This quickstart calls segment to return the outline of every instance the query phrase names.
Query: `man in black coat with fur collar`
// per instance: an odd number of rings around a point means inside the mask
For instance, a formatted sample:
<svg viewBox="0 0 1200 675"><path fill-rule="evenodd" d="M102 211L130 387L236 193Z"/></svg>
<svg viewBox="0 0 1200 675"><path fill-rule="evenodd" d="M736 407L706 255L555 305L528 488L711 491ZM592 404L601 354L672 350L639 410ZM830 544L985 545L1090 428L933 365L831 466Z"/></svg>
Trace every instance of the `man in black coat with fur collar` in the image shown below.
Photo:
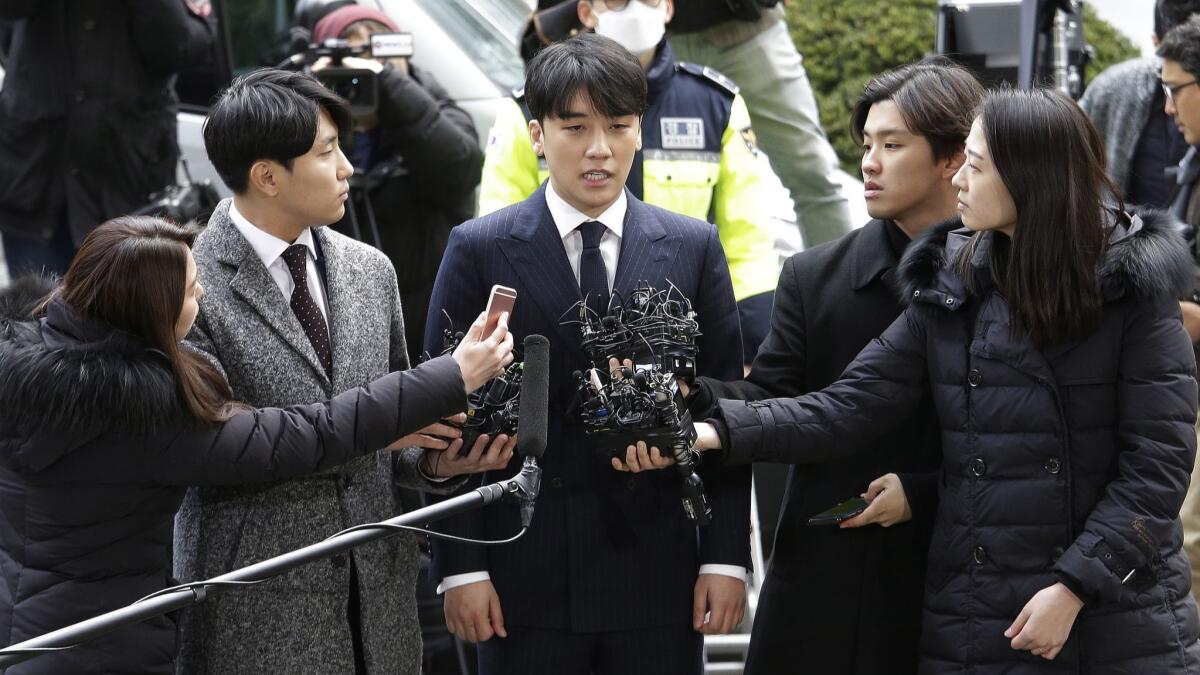
<svg viewBox="0 0 1200 675"><path fill-rule="evenodd" d="M746 672L752 675L785 672L802 663L806 671L831 675L916 673L925 562L932 523L940 449L932 406L927 399L918 414L888 435L888 442L846 460L791 468L771 560L756 615ZM785 263L777 289L771 328L745 381L723 382L701 377L688 403L697 419L708 417L717 398L753 400L804 394L830 385L868 342L880 334L902 311L895 270L909 241L937 222L955 215L957 191L949 182L964 160L963 144L983 92L971 74L942 60L928 60L881 75L868 84L853 111L852 126L863 147L862 167L868 211L874 220L840 239L793 256ZM809 517L865 491L874 500L867 512L839 527L808 527Z"/></svg>

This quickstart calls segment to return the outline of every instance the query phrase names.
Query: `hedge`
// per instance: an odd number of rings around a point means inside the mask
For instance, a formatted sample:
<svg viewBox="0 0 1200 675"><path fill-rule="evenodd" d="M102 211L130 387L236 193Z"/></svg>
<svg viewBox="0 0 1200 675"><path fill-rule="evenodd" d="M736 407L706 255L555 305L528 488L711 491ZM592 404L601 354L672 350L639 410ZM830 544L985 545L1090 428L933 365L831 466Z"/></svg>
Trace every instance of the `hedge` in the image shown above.
<svg viewBox="0 0 1200 675"><path fill-rule="evenodd" d="M787 5L787 21L793 38L801 54L819 106L822 124L846 171L857 176L861 152L850 136L848 122L851 109L866 82L877 73L921 58L935 49L937 0L790 0ZM1095 57L1087 69L1088 80L1107 66L1138 56L1138 49L1109 24L1099 19L1089 5L1085 5L1084 29L1088 43L1095 48Z"/></svg>

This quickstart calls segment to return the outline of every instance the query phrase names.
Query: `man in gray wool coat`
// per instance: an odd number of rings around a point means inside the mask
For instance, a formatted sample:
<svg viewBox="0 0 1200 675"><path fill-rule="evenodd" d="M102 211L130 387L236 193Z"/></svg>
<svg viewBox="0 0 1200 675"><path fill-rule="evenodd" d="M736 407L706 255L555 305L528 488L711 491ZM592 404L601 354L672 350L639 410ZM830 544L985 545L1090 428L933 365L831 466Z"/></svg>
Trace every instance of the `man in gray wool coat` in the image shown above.
<svg viewBox="0 0 1200 675"><path fill-rule="evenodd" d="M209 158L235 196L219 204L194 249L198 273L206 291L189 341L221 364L237 399L257 407L315 402L365 383L408 364L396 272L383 253L323 227L342 218L352 168L337 141L352 125L347 104L306 74L262 69L237 79L213 106L203 133ZM414 595L420 555L411 535L398 535L306 566L252 590L221 595L181 615L178 673L419 673L422 642ZM515 439L482 437L468 452L452 426L438 423L402 440L408 450L367 455L330 473L262 487L191 489L176 516L175 575L184 580L205 579L312 543L349 526L391 518L402 510L393 490L398 486L445 492L462 485L460 475L504 467L511 457Z"/></svg>

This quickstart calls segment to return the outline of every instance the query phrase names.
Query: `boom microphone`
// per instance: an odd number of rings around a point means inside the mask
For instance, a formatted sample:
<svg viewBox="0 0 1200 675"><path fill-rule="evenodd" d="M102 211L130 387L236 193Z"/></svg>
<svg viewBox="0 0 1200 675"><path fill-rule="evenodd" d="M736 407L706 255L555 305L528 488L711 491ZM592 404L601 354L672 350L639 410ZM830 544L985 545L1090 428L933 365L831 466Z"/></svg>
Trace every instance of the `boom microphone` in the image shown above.
<svg viewBox="0 0 1200 675"><path fill-rule="evenodd" d="M549 342L543 335L531 334L524 339L524 362L519 403L518 452L528 458L540 458L546 449L548 430L549 354Z"/></svg>
<svg viewBox="0 0 1200 675"><path fill-rule="evenodd" d="M521 390L519 395L518 452L525 457L520 474L514 479L517 489L514 495L520 506L522 528L528 528L532 520L536 499L540 489L541 469L537 463L547 447L548 437L549 359L549 342L543 335L532 334L524 339L524 358Z"/></svg>

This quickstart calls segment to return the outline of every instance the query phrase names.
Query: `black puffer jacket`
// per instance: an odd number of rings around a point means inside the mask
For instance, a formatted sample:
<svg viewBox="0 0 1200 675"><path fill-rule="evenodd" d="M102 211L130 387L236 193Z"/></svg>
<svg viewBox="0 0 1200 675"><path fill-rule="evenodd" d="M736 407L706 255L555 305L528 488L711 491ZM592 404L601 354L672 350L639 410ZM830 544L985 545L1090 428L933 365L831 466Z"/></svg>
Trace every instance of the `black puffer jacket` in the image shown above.
<svg viewBox="0 0 1200 675"><path fill-rule="evenodd" d="M731 461L813 462L849 454L873 441L877 430L894 427L931 390L942 430L944 456L939 505L927 573L921 673L1040 673L1135 674L1200 673L1200 633L1178 516L1196 451L1195 421L1197 405L1195 362L1174 298L1189 281L1191 262L1182 240L1164 216L1149 215L1115 226L1100 272L1105 301L1102 325L1085 339L1042 350L1034 349L1026 336L1012 336L1007 301L994 286L970 295L950 263L971 235L956 222L935 228L908 249L900 271L913 305L850 365L840 380L816 395L754 403L721 401ZM1058 581L1077 588L1087 600L1062 653L1052 662L1012 649L1003 634L1032 595ZM992 233L984 233L973 260L978 278L986 278Z"/></svg>
<svg viewBox="0 0 1200 675"><path fill-rule="evenodd" d="M0 645L10 645L122 606L169 585L173 519L188 484L230 484L275 481L335 466L365 452L371 452L441 417L466 407L458 365L445 356L410 371L388 375L364 388L351 390L326 403L241 413L216 429L198 429L184 424L174 382L162 356L133 338L86 319L56 302L40 322L24 321L41 289L19 288L0 293ZM39 657L8 669L6 675L88 672L171 673L176 633L172 620L162 617L116 632L75 649Z"/></svg>

